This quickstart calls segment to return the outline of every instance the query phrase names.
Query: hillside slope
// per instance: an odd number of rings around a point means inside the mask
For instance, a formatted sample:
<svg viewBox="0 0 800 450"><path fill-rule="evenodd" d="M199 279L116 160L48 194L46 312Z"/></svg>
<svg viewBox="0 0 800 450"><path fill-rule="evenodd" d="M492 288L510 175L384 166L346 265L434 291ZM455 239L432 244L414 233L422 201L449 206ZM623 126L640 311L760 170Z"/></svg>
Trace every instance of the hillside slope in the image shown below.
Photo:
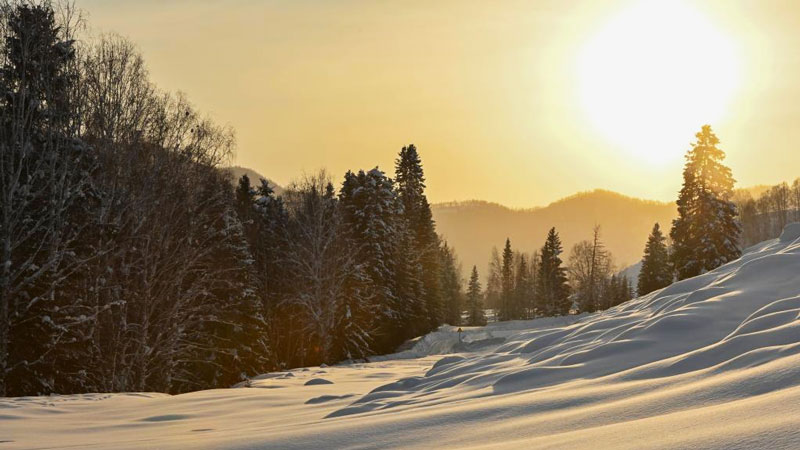
<svg viewBox="0 0 800 450"><path fill-rule="evenodd" d="M372 363L301 369L261 376L247 389L220 389L174 396L158 394L100 394L0 400L0 427L6 448L61 446L193 448L383 448L387 447L506 448L800 448L800 235L800 224L791 224L779 238L748 249L742 258L701 276L681 282L595 315L505 323L466 329L461 337L449 326L419 340L411 350ZM428 353L450 353L443 357Z"/></svg>
<svg viewBox="0 0 800 450"><path fill-rule="evenodd" d="M493 245L502 250L506 237L510 237L514 248L528 253L538 249L543 245L548 229L555 226L559 232L567 255L574 243L591 237L593 226L598 223L601 227L603 240L621 269L640 260L647 237L655 222L659 222L663 229L669 229L672 220L676 215L675 204L642 200L603 190L597 190L571 196L541 208L522 210L511 209L498 204L478 201L435 204L432 209L438 232L443 235L456 250L464 266L465 273L473 265L477 265L481 275L485 276Z"/></svg>

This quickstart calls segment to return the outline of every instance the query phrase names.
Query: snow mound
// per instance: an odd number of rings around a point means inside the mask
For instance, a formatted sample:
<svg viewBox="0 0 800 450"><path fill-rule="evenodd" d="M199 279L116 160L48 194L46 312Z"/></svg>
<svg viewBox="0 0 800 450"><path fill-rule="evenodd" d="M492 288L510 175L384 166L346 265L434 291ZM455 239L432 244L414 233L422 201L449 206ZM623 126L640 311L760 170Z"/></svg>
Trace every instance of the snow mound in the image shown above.
<svg viewBox="0 0 800 450"><path fill-rule="evenodd" d="M320 378L313 378L304 383L305 386L318 385L322 385L335 384L331 381L326 379Z"/></svg>
<svg viewBox="0 0 800 450"><path fill-rule="evenodd" d="M521 332L544 328L562 327L576 322L587 315L585 314L573 316L552 317L528 320L521 320L491 323L485 326L473 327L458 327L447 325L443 325L437 330L410 342L410 348L388 355L370 357L370 361L385 361L401 359L418 358L433 355L441 355L462 352L473 352L481 350L490 350L505 342L507 338ZM458 329L462 330L459 337Z"/></svg>
<svg viewBox="0 0 800 450"><path fill-rule="evenodd" d="M786 225L779 238L779 241L783 243L788 243L796 241L800 238L800 222L797 222Z"/></svg>

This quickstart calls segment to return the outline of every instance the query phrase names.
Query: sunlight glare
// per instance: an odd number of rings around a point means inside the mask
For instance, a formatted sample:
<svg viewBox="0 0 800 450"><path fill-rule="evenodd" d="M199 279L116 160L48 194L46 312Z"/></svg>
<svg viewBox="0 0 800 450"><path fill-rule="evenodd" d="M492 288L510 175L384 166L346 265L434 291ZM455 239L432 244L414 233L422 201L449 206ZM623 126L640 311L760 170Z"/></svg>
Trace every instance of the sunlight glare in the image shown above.
<svg viewBox="0 0 800 450"><path fill-rule="evenodd" d="M723 118L739 83L740 63L733 40L714 27L708 18L684 3L672 1L644 0L632 5L612 18L587 42L579 54L577 71L579 103L595 128L621 150L643 162L659 164L678 159L687 150L695 132L705 123L715 124Z"/></svg>

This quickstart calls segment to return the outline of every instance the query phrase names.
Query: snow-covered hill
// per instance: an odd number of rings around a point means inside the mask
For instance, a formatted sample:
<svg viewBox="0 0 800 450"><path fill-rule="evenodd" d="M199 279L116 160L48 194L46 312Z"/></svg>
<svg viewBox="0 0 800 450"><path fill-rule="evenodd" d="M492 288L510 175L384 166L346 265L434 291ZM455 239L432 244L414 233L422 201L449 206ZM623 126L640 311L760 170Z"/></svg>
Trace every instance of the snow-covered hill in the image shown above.
<svg viewBox="0 0 800 450"><path fill-rule="evenodd" d="M444 328L419 340L410 350L369 364L301 369L261 376L248 388L204 391L172 397L160 394L105 394L0 400L0 439L4 448L87 446L97 447L366 448L386 447L649 448L800 448L800 224L792 224L780 238L751 247L742 258L705 275L681 282L597 315L496 324L483 328L465 328L461 341L453 328Z"/></svg>

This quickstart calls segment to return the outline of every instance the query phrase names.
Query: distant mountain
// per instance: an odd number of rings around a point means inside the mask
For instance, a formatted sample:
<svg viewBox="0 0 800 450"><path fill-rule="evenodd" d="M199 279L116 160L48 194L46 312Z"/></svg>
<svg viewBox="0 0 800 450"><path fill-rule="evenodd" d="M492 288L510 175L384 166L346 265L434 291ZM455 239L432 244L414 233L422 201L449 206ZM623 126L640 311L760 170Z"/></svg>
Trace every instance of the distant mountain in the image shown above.
<svg viewBox="0 0 800 450"><path fill-rule="evenodd" d="M481 276L485 279L493 245L501 249L507 236L511 239L513 249L528 253L542 247L549 228L555 226L561 237L564 247L562 258L566 261L572 246L578 241L590 238L595 224L601 225L602 239L613 256L618 269L622 269L640 260L648 235L654 223L658 222L667 230L677 213L674 203L658 202L639 199L604 190L594 190L573 195L555 202L545 207L526 209L512 209L499 204L482 201L472 201L434 204L432 209L438 232L454 247L462 262L465 274L474 265L478 266Z"/></svg>
<svg viewBox="0 0 800 450"><path fill-rule="evenodd" d="M271 180L252 169L239 166L231 166L231 167L224 169L230 174L231 180L234 185L238 184L238 180L245 174L249 177L252 185L255 186L261 185L259 180L263 178L267 180L275 192L276 195L280 195L284 190L283 188Z"/></svg>

